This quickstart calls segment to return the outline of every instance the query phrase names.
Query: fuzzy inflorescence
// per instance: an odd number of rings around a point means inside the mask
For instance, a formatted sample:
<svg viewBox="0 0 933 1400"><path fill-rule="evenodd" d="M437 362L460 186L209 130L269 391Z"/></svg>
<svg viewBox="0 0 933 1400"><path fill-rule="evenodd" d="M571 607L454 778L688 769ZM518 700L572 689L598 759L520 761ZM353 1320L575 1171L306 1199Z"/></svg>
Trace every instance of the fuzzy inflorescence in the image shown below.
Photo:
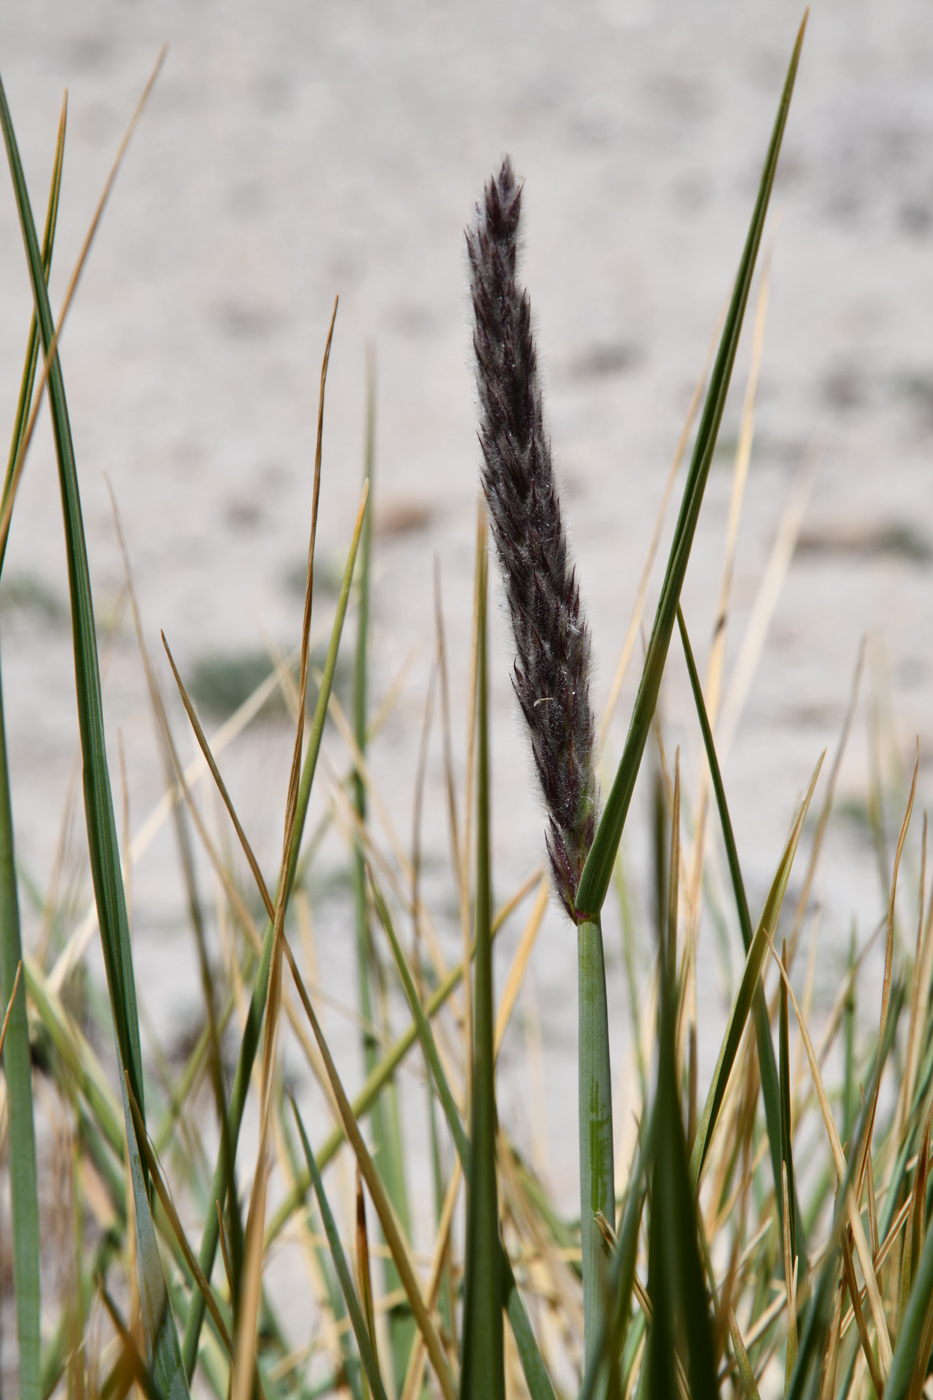
<svg viewBox="0 0 933 1400"><path fill-rule="evenodd" d="M475 321L474 343L481 410L480 440L484 462L482 478L493 534L504 577L517 654L512 682L531 736L533 754L548 813L547 845L557 891L570 917L576 921L576 890L595 830L594 720L589 700L590 643L562 526L549 442L545 433L528 297L515 281L521 192L508 157L497 176L487 184L484 201L466 235Z"/></svg>

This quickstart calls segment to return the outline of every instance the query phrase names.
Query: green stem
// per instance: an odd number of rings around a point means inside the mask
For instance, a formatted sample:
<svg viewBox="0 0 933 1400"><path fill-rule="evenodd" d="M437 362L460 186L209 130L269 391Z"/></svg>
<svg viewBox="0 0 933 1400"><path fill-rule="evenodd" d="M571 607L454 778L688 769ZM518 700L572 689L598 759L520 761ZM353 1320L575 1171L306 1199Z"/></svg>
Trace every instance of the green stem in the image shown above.
<svg viewBox="0 0 933 1400"><path fill-rule="evenodd" d="M581 1239L583 1279L585 1352L587 1356L602 1324L603 1298L603 1278L609 1256L608 1246L597 1221L597 1211L613 1229L615 1217L612 1109L608 1019L602 934L599 920L582 922L578 927L579 1047L579 1140L581 1207Z"/></svg>

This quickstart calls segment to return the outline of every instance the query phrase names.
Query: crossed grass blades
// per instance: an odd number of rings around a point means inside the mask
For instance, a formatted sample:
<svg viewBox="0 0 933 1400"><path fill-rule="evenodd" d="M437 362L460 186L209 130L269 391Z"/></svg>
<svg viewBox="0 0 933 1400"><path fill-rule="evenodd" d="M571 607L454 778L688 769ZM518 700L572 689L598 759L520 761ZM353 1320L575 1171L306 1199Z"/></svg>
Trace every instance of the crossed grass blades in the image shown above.
<svg viewBox="0 0 933 1400"><path fill-rule="evenodd" d="M532 1071L537 1043L525 977L549 894L538 871L493 909L485 636L485 535L478 540L465 793L458 790L443 615L438 594L437 683L426 703L425 735L440 716L463 959L450 963L420 892L418 834L409 850L392 839L367 761L393 699L368 694L371 494L365 488L320 670L310 662L317 485L323 465L324 352L309 553L297 681L288 661L210 737L185 693L203 758L184 769L139 629L168 775L166 800L120 855L103 727L104 697L74 454L57 342L72 295L54 318L47 294L66 136L63 112L40 239L1 88L0 112L35 304L0 511L1 562L33 426L46 399L52 416L64 514L93 904L82 919L56 876L40 890L17 865L5 733L0 723L0 993L16 1327L15 1385L20 1396L155 1396L583 1396L919 1396L933 1345L933 1246L928 1224L933 1096L933 901L926 887L925 839L911 826L917 781L878 761L867 802L886 907L863 910L831 1014L811 1026L816 931L807 957L804 933L860 682L860 667L834 760L812 776L756 926L749 909L716 743L723 651L713 646L702 683L678 601L748 298L799 52L798 40L707 392L626 750L597 825L591 716L582 696L587 647L572 574L559 547L548 552L549 598L517 589L518 682L564 698L561 751L531 689L523 700L544 770L573 758L548 819L554 886L576 925L581 954L581 1083L605 1084L598 1010L605 1005L600 916L607 898L618 899L631 1013L632 1064L617 1068L617 1094L626 1105L606 1200L597 1214L584 1183L605 1187L606 1152L581 1153L581 1218L567 1220L495 1111L495 1059L520 1001ZM492 499L493 536L506 569L540 569L541 552L515 512L527 509L542 541L562 539L551 486L529 487L520 436L547 459L524 300L513 278L518 189L508 166L494 182L472 236L475 286L500 247L508 296L478 309L484 466L515 465L521 500ZM156 1027L145 1061L123 883L157 827L172 818L202 982L204 1017L180 1059L166 1056ZM619 844L676 621L687 661L707 766L690 796L657 728L656 929L637 915ZM268 886L222 780L225 755L277 687L297 733L277 885ZM350 1090L326 1034L335 1009L313 975L319 839L333 825L345 838L353 892L363 1083ZM694 972L701 926L725 929L721 973L732 994L716 1069L703 1102L697 1084ZM805 465L777 540L739 668L760 652L779 571L787 566L812 470ZM411 1155L398 1097L427 1118L434 1189L430 1235L410 1211ZM281 1083L283 1047L306 1061L331 1115L332 1129L316 1141ZM289 1239L308 1280L305 1328L288 1336L274 1301L281 1243ZM734 520L745 488L767 283L761 279L754 351L736 462ZM344 716L331 687L358 577L351 716ZM501 404L481 386L510 334L522 352L513 400ZM492 988L492 940L511 923L522 927L497 1003ZM83 992L83 951L101 935L109 1002ZM712 801L723 836L731 903L722 904L704 812ZM33 952L21 946L20 908L44 909L50 936ZM886 951L880 1006L863 992L865 959L879 937ZM375 478L375 373L367 387L365 480ZM230 826L215 834L202 787L210 777L228 808ZM345 766L329 775L318 762L327 714ZM794 860L804 863L797 909L781 913ZM539 655L535 632L564 627L562 647ZM220 892L212 911L198 884L203 858ZM329 780L316 830L307 825L309 795ZM879 756L894 749L873 706L872 745ZM406 1059L420 1064L427 1096L398 1075ZM734 532L726 543L721 617L726 618ZM45 1181L69 1183L51 1208ZM742 943L745 963L734 977L731 948ZM255 1106L260 1133L242 1129ZM93 1046L114 1043L105 1066ZM733 729L740 697L725 704ZM637 637L644 591L629 629Z"/></svg>

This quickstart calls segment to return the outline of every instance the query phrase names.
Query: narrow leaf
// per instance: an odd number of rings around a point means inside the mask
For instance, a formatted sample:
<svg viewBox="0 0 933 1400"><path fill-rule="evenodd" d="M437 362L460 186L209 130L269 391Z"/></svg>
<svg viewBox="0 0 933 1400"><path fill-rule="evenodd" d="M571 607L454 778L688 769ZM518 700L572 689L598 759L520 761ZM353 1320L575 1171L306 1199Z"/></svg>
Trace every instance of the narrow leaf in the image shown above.
<svg viewBox="0 0 933 1400"><path fill-rule="evenodd" d="M13 1274L16 1300L19 1392L23 1400L37 1400L40 1393L40 1318L41 1312L40 1231L32 1089L32 1070L25 986L21 986L22 945L14 843L13 809L7 749L2 684L0 680L0 999L7 1003L3 1029L4 1048L3 1065L9 1112L9 1148ZM27 347L20 397L0 506L3 513L12 502L13 477L32 394L38 354L37 328L34 315ZM50 269L58 209L65 131L65 110L63 106L52 178L42 250L42 276L46 283ZM0 535L0 567L2 571L8 531Z"/></svg>
<svg viewBox="0 0 933 1400"><path fill-rule="evenodd" d="M604 902L656 704L691 548L723 413L784 132L806 24L805 18L797 37L777 115L754 210L701 419L659 603L623 755L577 890L577 909L582 916L598 915Z"/></svg>
<svg viewBox="0 0 933 1400"><path fill-rule="evenodd" d="M31 207L5 93L0 82L0 114L26 250L37 319L47 363L50 405L62 496L71 600L79 724L83 762L85 805L90 856L123 1094L124 1118L134 1195L141 1306L148 1364L165 1398L188 1395L179 1352L177 1335L155 1241L145 1176L140 1160L123 1077L125 1073L144 1120L143 1082L136 997L129 932L107 760L95 626L75 460L60 360L55 345L55 331Z"/></svg>

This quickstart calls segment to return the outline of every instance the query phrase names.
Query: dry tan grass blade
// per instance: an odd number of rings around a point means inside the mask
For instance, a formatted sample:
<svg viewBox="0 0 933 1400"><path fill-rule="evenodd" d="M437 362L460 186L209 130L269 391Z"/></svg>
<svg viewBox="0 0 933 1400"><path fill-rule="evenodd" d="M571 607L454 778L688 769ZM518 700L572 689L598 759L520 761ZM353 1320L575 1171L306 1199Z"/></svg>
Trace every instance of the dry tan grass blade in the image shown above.
<svg viewBox="0 0 933 1400"><path fill-rule="evenodd" d="M283 830L282 858L273 918L273 939L265 1014L261 1074L259 1146L248 1214L235 1369L232 1388L234 1400L249 1400L257 1337L256 1332L262 1270L269 1137L272 1103L272 1081L277 1047L278 1025L282 994L281 973L284 917L288 893L288 869L294 832L303 743L305 698L307 689L314 558L322 457L323 418L326 381L338 303L336 299L327 336L321 369L306 589L302 627L299 707ZM365 509L368 481L364 487L360 516Z"/></svg>

